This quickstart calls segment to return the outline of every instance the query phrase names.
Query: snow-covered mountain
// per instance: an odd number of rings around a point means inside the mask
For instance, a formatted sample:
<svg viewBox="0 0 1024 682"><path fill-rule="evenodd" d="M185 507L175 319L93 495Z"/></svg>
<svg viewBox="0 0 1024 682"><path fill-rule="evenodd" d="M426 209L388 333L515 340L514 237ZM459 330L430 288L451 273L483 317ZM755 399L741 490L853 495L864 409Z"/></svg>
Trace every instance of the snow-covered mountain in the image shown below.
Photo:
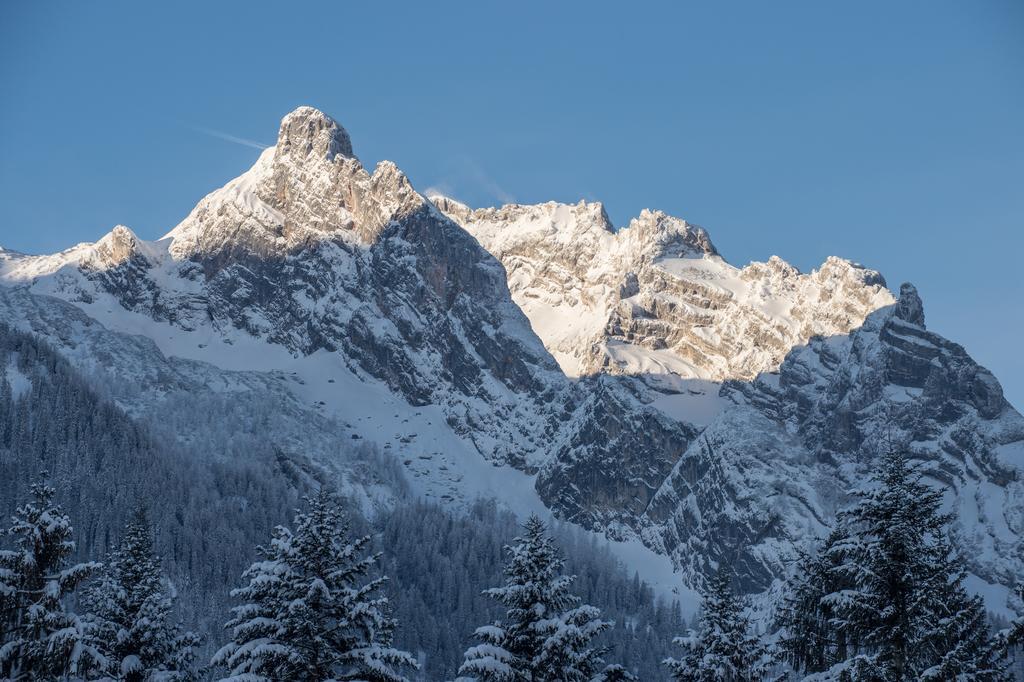
<svg viewBox="0 0 1024 682"><path fill-rule="evenodd" d="M401 466L418 492L459 506L483 494L521 510L541 508L606 536L650 579L668 556L682 584L694 585L724 561L752 593L768 591L796 545L821 532L877 455L893 441L907 446L948 493L975 586L996 610L1007 607L1007 587L1024 575L1020 543L1024 528L1024 420L1004 399L997 380L956 345L926 330L922 302L909 284L894 298L880 274L836 257L806 275L776 257L738 269L725 261L703 229L659 212L646 211L624 228L614 229L600 204L511 206L473 210L449 198L421 196L392 162L382 162L371 173L358 162L345 129L316 109L302 107L283 119L277 141L248 172L207 196L163 239L146 243L121 225L96 242L44 257L0 251L0 308L11 323L39 334L90 372L127 408L157 417L164 402L196 392L276 397L288 426L266 434L336 470L347 487L363 490L367 504L387 504L388 492L345 462L332 461L331 438L372 442Z"/></svg>
<svg viewBox="0 0 1024 682"><path fill-rule="evenodd" d="M509 206L474 211L445 197L434 197L435 204L472 234L505 265L512 296L568 376L608 373L720 381L732 378L751 379L763 371L776 371L790 349L816 335L848 334L869 312L894 302L880 275L835 257L807 276L776 257L739 269L728 264L718 253L705 230L663 213L646 210L619 231L612 226L601 204Z"/></svg>

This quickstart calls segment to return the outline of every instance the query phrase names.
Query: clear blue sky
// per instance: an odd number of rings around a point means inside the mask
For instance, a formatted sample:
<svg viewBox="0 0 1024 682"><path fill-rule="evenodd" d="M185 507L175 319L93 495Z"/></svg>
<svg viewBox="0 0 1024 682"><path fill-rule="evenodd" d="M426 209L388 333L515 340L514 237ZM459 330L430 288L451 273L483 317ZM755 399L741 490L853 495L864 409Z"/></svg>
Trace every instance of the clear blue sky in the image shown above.
<svg viewBox="0 0 1024 682"><path fill-rule="evenodd" d="M724 255L736 265L778 254L806 271L834 253L881 270L893 288L910 279L922 290L930 327L958 341L999 376L1013 403L1024 406L1024 2L966 2L538 3L292 3L280 6L253 2L81 3L10 1L0 3L0 245L28 252L51 251L100 236L116 223L125 223L145 238L157 238L181 219L201 196L247 168L259 152L208 131L272 145L280 117L301 103L320 107L345 125L364 164L392 158L420 188L437 187L473 205L600 198L617 224L651 206L706 226Z"/></svg>

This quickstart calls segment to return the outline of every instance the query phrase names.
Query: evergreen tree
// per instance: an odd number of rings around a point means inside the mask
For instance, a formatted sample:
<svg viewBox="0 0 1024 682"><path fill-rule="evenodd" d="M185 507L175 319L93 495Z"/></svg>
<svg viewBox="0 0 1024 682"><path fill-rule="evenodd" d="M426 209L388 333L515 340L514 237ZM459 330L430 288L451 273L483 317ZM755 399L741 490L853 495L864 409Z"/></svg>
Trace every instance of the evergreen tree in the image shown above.
<svg viewBox="0 0 1024 682"><path fill-rule="evenodd" d="M116 373L83 375L37 336L14 330L0 322L0 516L9 517L22 502L43 463L33 460L29 450L38 447L49 470L61 472L58 492L65 512L75 521L75 558L102 556L115 548L139 500L146 500L157 555L161 555L166 587L174 586L174 616L204 637L197 658L206 661L225 642L224 615L233 604L229 593L252 560L249 555L316 485L306 473L319 470L315 460L293 451L281 452L275 444L289 439L289 417L275 396L260 390L226 393L172 383L159 409L125 412L118 404L132 404L138 389ZM522 530L514 515L482 500L464 514L405 496L401 460L361 440L349 447L333 436L319 447L358 467L357 476L394 491L401 502L391 511L365 523L357 507L347 510L356 536L373 532L375 550L391 547L380 570L389 576L388 591L397 625L392 646L416 653L422 665L414 679L427 682L454 679L474 628L504 614L481 590L503 582L504 547ZM672 604L657 602L653 590L623 566L607 546L570 526L551 529L566 558L565 572L578 575L572 591L616 623L601 639L610 648L605 658L625 663L641 679L656 680L680 627ZM174 372L173 364L162 365L158 373Z"/></svg>
<svg viewBox="0 0 1024 682"><path fill-rule="evenodd" d="M841 527L831 532L818 552L801 554L795 571L787 581L787 588L776 624L780 631L777 644L779 657L795 669L808 673L823 672L835 664L846 659L851 643L847 641L847 632L834 623L835 610L832 603L824 599L827 595L840 593L853 585L839 570L844 560L844 552L848 545L848 538Z"/></svg>
<svg viewBox="0 0 1024 682"><path fill-rule="evenodd" d="M75 549L72 524L60 507L53 505L54 489L41 483L31 486L32 501L18 508L8 533L14 538L14 549L0 550L0 626L2 633L0 644L0 673L7 680L50 680L72 676L81 677L104 664L103 656L88 643L87 630L82 620L65 608L65 600L100 565L94 562L69 565L69 559Z"/></svg>
<svg viewBox="0 0 1024 682"><path fill-rule="evenodd" d="M1009 646L1014 646L1024 644L1024 617L1017 617L1011 621L1009 627L1001 634ZM1015 589L1018 599L1024 600L1024 584L1018 584Z"/></svg>
<svg viewBox="0 0 1024 682"><path fill-rule="evenodd" d="M750 621L744 616L742 604L732 591L729 577L723 570L710 580L703 595L698 632L675 640L686 649L686 656L680 660L671 658L664 661L674 679L678 682L752 682L767 678L764 662L766 654L765 648L756 636L750 635Z"/></svg>
<svg viewBox="0 0 1024 682"><path fill-rule="evenodd" d="M397 670L403 666L417 667L412 655L390 647L394 623L387 614L387 597L378 595L386 580L385 576L362 582L377 561L378 555L364 555L369 536L351 540L335 500L322 488L316 496L307 499L309 510L294 517L295 533L284 527L276 528L269 547L259 549L265 558L245 571L249 584L232 592L246 603L233 608L234 618L226 624L234 638L214 656L213 664L229 668L228 680L357 680L365 682L398 682L406 680Z"/></svg>
<svg viewBox="0 0 1024 682"><path fill-rule="evenodd" d="M942 492L924 483L920 472L911 469L902 453L892 450L883 457L872 488L854 493L859 501L838 516L838 529L829 539L821 556L804 564L803 576L794 581L783 616L782 646L791 665L806 673L826 667L851 679L877 680L948 679L1003 680L1005 675L996 643L990 635L982 600L968 595L964 587L965 571L944 533L950 517L941 513ZM798 647L802 635L813 634Z"/></svg>
<svg viewBox="0 0 1024 682"><path fill-rule="evenodd" d="M937 544L937 555L944 559L933 573L930 587L924 589L934 602L931 609L933 614L919 640L930 656L919 665L927 666L919 677L923 680L971 679L976 680L1007 680L1012 678L1006 671L1002 648L997 638L992 636L990 622L981 597L969 595L964 587L966 571L946 538L942 536Z"/></svg>
<svg viewBox="0 0 1024 682"><path fill-rule="evenodd" d="M145 510L139 507L126 527L120 545L110 556L98 581L85 592L85 603L89 610L91 628L96 648L103 653L108 662L108 672L117 679L133 682L186 680L191 678L195 647L199 645L199 638L191 632L182 633L177 625L170 621L173 601L163 588L159 557L154 554L152 530Z"/></svg>
<svg viewBox="0 0 1024 682"><path fill-rule="evenodd" d="M506 549L509 559L505 569L506 579L504 586L487 590L487 594L506 606L505 620L475 631L481 643L467 650L459 672L461 680L477 680L481 682L506 682L524 680L532 682L588 682L599 673L602 663L599 651L589 647L591 640L612 625L600 619L600 612L592 606L579 604L580 600L568 591L576 577L562 574L564 562L540 519L531 515L524 527L524 534Z"/></svg>
<svg viewBox="0 0 1024 682"><path fill-rule="evenodd" d="M638 678L625 669L623 666L616 664L607 665L604 670L591 680L591 682L637 682Z"/></svg>
<svg viewBox="0 0 1024 682"><path fill-rule="evenodd" d="M1007 623L1005 628L1000 631L997 637L1000 655L1007 663L1008 670L1016 670L1018 680L1020 676L1020 651L1024 641L1024 617L1018 616ZM1018 584L1015 589L1018 599L1024 600L1024 584Z"/></svg>

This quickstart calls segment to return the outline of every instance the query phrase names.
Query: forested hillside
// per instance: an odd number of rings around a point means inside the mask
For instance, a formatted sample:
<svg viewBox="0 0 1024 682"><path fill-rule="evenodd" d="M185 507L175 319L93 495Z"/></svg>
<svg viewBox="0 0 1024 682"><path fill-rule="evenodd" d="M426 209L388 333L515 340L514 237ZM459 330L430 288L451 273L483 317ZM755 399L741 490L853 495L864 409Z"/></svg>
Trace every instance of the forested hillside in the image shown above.
<svg viewBox="0 0 1024 682"><path fill-rule="evenodd" d="M494 621L502 611L497 603L481 594L483 588L500 585L506 554L502 548L522 532L522 527L512 514L500 511L490 502L477 502L467 516L454 516L433 504L415 503L401 506L379 523L379 544L387 574L393 578L390 588L397 618L396 643L422 656L420 680L452 680L476 628ZM625 665L643 680L663 679L666 673L661 663L673 650L672 639L684 629L678 604L656 599L651 589L634 575L630 576L607 549L569 529L556 527L554 535L566 558L566 573L577 576L572 591L586 603L600 607L603 617L615 624L597 640L610 649L605 658Z"/></svg>
<svg viewBox="0 0 1024 682"><path fill-rule="evenodd" d="M230 410L206 401L176 401L181 412L156 425L139 422L97 391L55 351L34 336L0 325L0 511L6 519L25 500L28 489L44 475L73 524L77 560L101 560L119 544L124 526L140 503L146 507L154 530L154 547L176 600L178 618L203 637L200 660L206 661L227 637L223 627L233 603L228 591L240 584L242 571L256 558L256 546L266 543L275 524L288 524L303 495L333 483L332 473L297 454L268 449L238 425L224 430L222 441L186 444L171 435L189 419L230 419ZM361 464L397 492L395 507L369 514L357 502L344 505L355 531L370 533L374 550L382 553L381 570L390 577L386 587L397 622L396 645L415 654L422 667L414 679L435 680L453 678L476 627L494 620L499 610L481 591L501 582L504 548L521 530L514 516L487 502L477 502L464 516L412 498L390 459L364 444L340 444L338 456ZM573 590L615 624L601 639L609 660L624 663L646 680L661 677L660 663L671 651L671 638L682 629L678 605L656 599L651 589L624 569L605 548L577 532L556 527L556 537L567 559L567 572L579 575Z"/></svg>

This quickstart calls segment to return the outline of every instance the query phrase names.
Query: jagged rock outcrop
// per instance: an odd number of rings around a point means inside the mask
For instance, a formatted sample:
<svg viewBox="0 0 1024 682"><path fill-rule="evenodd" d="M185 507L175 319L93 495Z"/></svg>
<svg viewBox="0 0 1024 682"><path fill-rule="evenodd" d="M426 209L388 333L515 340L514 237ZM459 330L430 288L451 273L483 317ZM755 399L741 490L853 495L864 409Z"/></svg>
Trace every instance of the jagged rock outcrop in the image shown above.
<svg viewBox="0 0 1024 682"><path fill-rule="evenodd" d="M120 225L100 240L45 257L0 250L0 282L8 288L0 303L20 325L52 338L68 355L111 371L125 384L138 372L140 405L159 405L169 385L230 392L239 380L226 371L245 370L249 391L265 385L292 396L287 447L301 450L303 437L294 424L306 410L318 419L317 456L326 460L324 433L380 443L426 493L451 502L481 494L524 495L523 481L559 516L617 539L637 539L670 557L692 587L724 563L750 592L764 592L781 575L796 544L823 531L881 450L895 443L913 453L937 483L947 486L960 540L980 584L1005 587L1024 577L1021 538L1024 534L1024 421L1005 401L998 381L955 344L926 329L922 299L908 283L895 299L879 273L835 257L806 275L777 257L738 268L726 263L704 229L654 210L616 230L599 203L520 205L475 210L445 197L422 198L394 163L382 162L371 172L361 166L346 130L324 113L304 106L283 118L276 145L265 151L249 171L202 199L186 218L158 242L145 242ZM141 334L177 363L137 348L125 339ZM72 331L60 320L70 304L82 312ZM199 370L198 361L225 371Z"/></svg>
<svg viewBox="0 0 1024 682"><path fill-rule="evenodd" d="M489 445L481 451L491 460L529 466L537 454L536 440L552 434L555 396L569 387L509 296L502 267L476 241L419 195L394 164L382 161L371 175L353 155L350 139L342 127L318 110L303 106L283 119L277 145L263 153L252 170L204 198L186 219L158 243L147 246L148 258L130 256L141 246L121 227L67 262L79 266L83 281L68 280L59 285L74 300L93 301L95 284L129 310L194 331L208 324L223 332L239 330L304 355L322 351L339 354L344 362L386 383L412 405L443 404L452 427L461 432L487 431ZM30 259L21 268L45 268Z"/></svg>
<svg viewBox="0 0 1024 682"><path fill-rule="evenodd" d="M535 330L568 374L576 376L607 372L635 375L661 374L720 381L732 378L750 379L763 371L776 370L790 348L816 335L844 334L855 328L872 311L893 301L880 274L841 259L831 258L808 276L776 257L738 269L723 261L704 229L658 212L645 211L621 230L614 229L600 204L516 206L472 211L448 198L434 197L435 203L472 234L505 265L513 297L530 319Z"/></svg>
<svg viewBox="0 0 1024 682"><path fill-rule="evenodd" d="M593 529L600 529L616 539L633 537L650 502L677 461L700 430L696 426L669 418L659 410L643 404L636 394L638 388L631 380L610 376L594 376L581 383L584 394L582 404L563 426L559 442L537 477L537 489L543 499L565 519Z"/></svg>
<svg viewBox="0 0 1024 682"><path fill-rule="evenodd" d="M873 313L851 335L814 339L790 352L777 374L762 374L754 382L729 381L721 391L734 405L696 438L654 498L647 515L654 535L678 563L697 573L723 563L734 567L741 582L751 593L766 590L783 569L791 543L822 533L846 499L846 490L859 484L879 453L894 447L905 449L935 481L948 487L970 570L989 583L1009 585L1024 568L1021 562L1020 467L1024 462L1024 419L1005 400L995 379L959 347L906 318L923 322L923 307L914 287L903 285L899 302Z"/></svg>

